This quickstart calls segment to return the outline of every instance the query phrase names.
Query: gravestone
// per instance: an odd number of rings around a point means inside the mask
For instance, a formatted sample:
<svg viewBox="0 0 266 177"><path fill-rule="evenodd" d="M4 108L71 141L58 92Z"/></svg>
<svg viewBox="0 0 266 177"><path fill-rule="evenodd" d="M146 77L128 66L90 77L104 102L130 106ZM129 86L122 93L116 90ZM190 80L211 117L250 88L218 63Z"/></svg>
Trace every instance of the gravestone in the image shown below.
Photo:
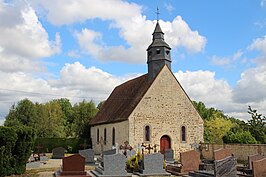
<svg viewBox="0 0 266 177"><path fill-rule="evenodd" d="M127 158L129 158L136 155L136 151L133 149L131 150L127 150Z"/></svg>
<svg viewBox="0 0 266 177"><path fill-rule="evenodd" d="M104 155L103 160L103 167L101 164L93 170L91 171L94 175L98 177L117 176L132 176L128 174L125 168L126 166L126 159L125 155L121 154L114 154L112 155Z"/></svg>
<svg viewBox="0 0 266 177"><path fill-rule="evenodd" d="M79 150L79 154L85 158L85 162L88 163L95 163L94 156L95 153L93 149L87 149L83 150Z"/></svg>
<svg viewBox="0 0 266 177"><path fill-rule="evenodd" d="M232 154L231 149L227 149L223 148L221 149L215 150L213 154L214 160L220 160L230 156L232 156Z"/></svg>
<svg viewBox="0 0 266 177"><path fill-rule="evenodd" d="M214 163L215 163L214 168L214 176L217 177L222 177L226 176L231 177L237 176L237 171L236 167L237 163L236 158L232 156L228 156L230 157L227 157L223 159L219 160L215 160Z"/></svg>
<svg viewBox="0 0 266 177"><path fill-rule="evenodd" d="M170 176L170 173L167 173L163 168L164 160L164 156L160 153L155 153L151 154L145 154L143 158L143 165L144 169L141 169L139 174L137 175L144 176Z"/></svg>
<svg viewBox="0 0 266 177"><path fill-rule="evenodd" d="M102 154L105 155L111 155L116 154L116 149L113 149L104 151L103 152Z"/></svg>
<svg viewBox="0 0 266 177"><path fill-rule="evenodd" d="M63 163L62 170L60 174L60 175L64 176L65 175L86 175L87 173L85 171L85 158L79 154L76 154L68 157L64 157L63 159Z"/></svg>
<svg viewBox="0 0 266 177"><path fill-rule="evenodd" d="M64 158L65 153L66 149L62 147L56 147L58 148L54 148L52 151L52 159L60 159Z"/></svg>
<svg viewBox="0 0 266 177"><path fill-rule="evenodd" d="M199 169L199 165L201 161L200 158L200 153L196 151L192 150L190 151L180 153L180 158L182 166L181 170L182 174L183 172L187 172L197 170Z"/></svg>
<svg viewBox="0 0 266 177"><path fill-rule="evenodd" d="M166 149L165 152L164 157L165 155L165 160L168 162L174 162L174 150L172 149Z"/></svg>
<svg viewBox="0 0 266 177"><path fill-rule="evenodd" d="M262 156L264 155L257 154L252 155L248 156L248 168L251 169L252 169L252 162L255 161L260 160L266 157Z"/></svg>
<svg viewBox="0 0 266 177"><path fill-rule="evenodd" d="M43 162L48 161L50 159L46 156L40 156L40 161Z"/></svg>
<svg viewBox="0 0 266 177"><path fill-rule="evenodd" d="M252 162L253 173L253 177L266 177L266 158L258 160Z"/></svg>

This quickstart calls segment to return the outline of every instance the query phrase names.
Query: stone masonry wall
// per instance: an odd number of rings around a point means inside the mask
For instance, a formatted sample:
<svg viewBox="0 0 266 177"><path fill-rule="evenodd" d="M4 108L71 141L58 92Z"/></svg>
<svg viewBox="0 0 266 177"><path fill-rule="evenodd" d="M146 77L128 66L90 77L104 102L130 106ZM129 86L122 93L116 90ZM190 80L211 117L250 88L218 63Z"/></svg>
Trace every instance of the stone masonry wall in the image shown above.
<svg viewBox="0 0 266 177"><path fill-rule="evenodd" d="M203 157L207 159L213 159L213 151L222 148L227 148L231 150L231 151L237 159L238 160L243 161L247 161L249 155L260 154L266 156L266 144L211 144L205 143L207 144L203 144Z"/></svg>
<svg viewBox="0 0 266 177"><path fill-rule="evenodd" d="M179 153L184 151L191 150L191 145L196 139L196 143L203 142L203 121L197 112L190 100L186 94L169 69L165 66L159 74L140 102L132 113L129 118L129 143L134 146L143 142L144 140L144 126L149 125L151 129L151 141L147 143L160 145L160 140L163 135L168 135L171 140L171 147L175 153L175 159L179 159ZM181 129L182 125L186 127L186 142L181 142Z"/></svg>
<svg viewBox="0 0 266 177"><path fill-rule="evenodd" d="M123 145L125 141L128 141L128 121L124 121L122 122L114 123L110 124L98 125L91 127L91 133L92 143L93 149L94 149L96 154L100 154L101 150L101 146L100 143L97 142L97 129L99 129L99 137L105 138L104 137L104 128L106 128L106 144L104 144L103 148L104 152L106 150L110 150L112 147L112 132L114 127L115 129L115 143L118 143L119 145Z"/></svg>

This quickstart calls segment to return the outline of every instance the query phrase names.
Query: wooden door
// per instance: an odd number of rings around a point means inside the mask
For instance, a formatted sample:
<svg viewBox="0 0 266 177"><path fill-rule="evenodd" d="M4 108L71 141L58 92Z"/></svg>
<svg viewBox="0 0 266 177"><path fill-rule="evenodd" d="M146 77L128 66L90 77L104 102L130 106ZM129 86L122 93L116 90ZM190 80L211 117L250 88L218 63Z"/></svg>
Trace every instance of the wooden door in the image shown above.
<svg viewBox="0 0 266 177"><path fill-rule="evenodd" d="M171 148L171 144L170 137L166 135L165 135L161 137L160 142L160 152L163 153L164 153L164 152L166 149L170 149Z"/></svg>

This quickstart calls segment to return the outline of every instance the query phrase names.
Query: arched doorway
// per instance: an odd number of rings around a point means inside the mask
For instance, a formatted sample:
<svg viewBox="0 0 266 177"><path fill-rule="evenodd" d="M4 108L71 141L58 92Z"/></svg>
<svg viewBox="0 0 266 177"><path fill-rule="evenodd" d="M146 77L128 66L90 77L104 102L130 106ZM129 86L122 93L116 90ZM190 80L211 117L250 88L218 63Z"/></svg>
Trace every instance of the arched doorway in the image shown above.
<svg viewBox="0 0 266 177"><path fill-rule="evenodd" d="M169 136L167 135L165 135L161 137L160 142L160 152L163 153L165 153L163 152L167 149L170 149L171 147L171 141Z"/></svg>

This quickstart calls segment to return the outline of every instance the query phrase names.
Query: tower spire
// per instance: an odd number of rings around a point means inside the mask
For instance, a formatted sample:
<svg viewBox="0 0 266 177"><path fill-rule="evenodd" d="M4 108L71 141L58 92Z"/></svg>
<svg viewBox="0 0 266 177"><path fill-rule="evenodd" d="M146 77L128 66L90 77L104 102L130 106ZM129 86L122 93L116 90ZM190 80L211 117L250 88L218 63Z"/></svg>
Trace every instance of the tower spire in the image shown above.
<svg viewBox="0 0 266 177"><path fill-rule="evenodd" d="M154 32L153 33L152 43L148 46L147 53L148 74L148 80L150 81L154 79L162 68L166 65L171 69L171 57L170 52L171 48L170 47L164 40L164 33L163 33L159 23L159 9L157 6L157 13L156 11L157 17L157 21Z"/></svg>

